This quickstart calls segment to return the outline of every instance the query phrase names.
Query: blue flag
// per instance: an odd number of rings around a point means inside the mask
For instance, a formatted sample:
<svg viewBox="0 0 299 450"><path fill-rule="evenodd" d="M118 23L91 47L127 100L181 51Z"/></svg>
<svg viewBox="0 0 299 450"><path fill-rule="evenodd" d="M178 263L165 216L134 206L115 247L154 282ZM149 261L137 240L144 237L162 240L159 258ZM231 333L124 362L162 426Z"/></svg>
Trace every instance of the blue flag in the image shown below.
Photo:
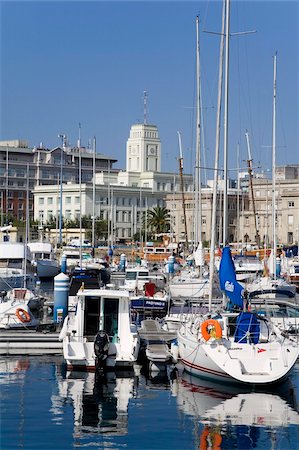
<svg viewBox="0 0 299 450"><path fill-rule="evenodd" d="M244 290L243 286L237 282L234 264L231 254L231 251L229 247L224 247L222 251L222 256L219 269L219 273L220 287L230 299L232 304L238 306L243 307L243 299L242 295Z"/></svg>

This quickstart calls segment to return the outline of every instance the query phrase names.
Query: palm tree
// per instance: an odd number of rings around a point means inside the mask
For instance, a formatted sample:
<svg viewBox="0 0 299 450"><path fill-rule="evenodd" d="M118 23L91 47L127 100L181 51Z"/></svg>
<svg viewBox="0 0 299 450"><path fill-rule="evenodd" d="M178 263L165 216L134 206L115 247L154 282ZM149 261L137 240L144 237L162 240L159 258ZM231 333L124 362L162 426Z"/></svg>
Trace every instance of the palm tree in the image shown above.
<svg viewBox="0 0 299 450"><path fill-rule="evenodd" d="M152 209L147 211L147 224L148 226L154 233L159 234L164 232L168 232L170 227L170 214L169 210L165 207L163 207L157 206Z"/></svg>

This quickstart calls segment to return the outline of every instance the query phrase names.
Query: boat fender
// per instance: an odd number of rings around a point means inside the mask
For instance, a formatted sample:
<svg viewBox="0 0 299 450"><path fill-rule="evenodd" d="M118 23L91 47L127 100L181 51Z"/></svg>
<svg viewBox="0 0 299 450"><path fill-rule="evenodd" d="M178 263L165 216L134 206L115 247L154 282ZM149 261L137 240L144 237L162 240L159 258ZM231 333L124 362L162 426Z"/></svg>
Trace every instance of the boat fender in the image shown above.
<svg viewBox="0 0 299 450"><path fill-rule="evenodd" d="M220 324L218 321L213 319L211 319L204 321L201 325L201 333L204 339L207 341L211 338L221 339L222 335L222 329Z"/></svg>
<svg viewBox="0 0 299 450"><path fill-rule="evenodd" d="M59 341L63 341L63 340L65 337L67 333L68 320L68 316L66 316L64 320L62 328L59 335Z"/></svg>
<svg viewBox="0 0 299 450"><path fill-rule="evenodd" d="M29 313L29 312L21 308L17 308L15 314L18 319L23 323L27 323L31 321L31 317Z"/></svg>

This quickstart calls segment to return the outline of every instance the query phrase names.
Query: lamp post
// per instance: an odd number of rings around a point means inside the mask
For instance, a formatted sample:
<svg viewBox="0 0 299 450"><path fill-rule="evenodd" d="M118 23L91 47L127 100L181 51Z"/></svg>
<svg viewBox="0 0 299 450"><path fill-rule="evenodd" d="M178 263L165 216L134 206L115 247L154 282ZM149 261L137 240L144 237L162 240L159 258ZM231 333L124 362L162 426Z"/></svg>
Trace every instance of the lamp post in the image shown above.
<svg viewBox="0 0 299 450"><path fill-rule="evenodd" d="M59 241L61 247L62 245L62 187L63 167L63 149L65 145L65 141L66 137L64 134L59 134L58 137L61 138L61 144L62 142L61 149L60 169L60 206L59 225Z"/></svg>

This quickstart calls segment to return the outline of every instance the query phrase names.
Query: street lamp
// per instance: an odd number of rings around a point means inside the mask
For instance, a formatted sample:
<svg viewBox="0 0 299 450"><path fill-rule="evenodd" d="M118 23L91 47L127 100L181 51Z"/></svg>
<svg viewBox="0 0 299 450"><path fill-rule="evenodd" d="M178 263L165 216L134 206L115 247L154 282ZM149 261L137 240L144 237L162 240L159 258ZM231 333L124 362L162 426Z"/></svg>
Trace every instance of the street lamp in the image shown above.
<svg viewBox="0 0 299 450"><path fill-rule="evenodd" d="M60 206L59 225L59 242L61 246L62 244L62 186L63 166L63 149L65 145L66 135L62 134L59 134L58 137L61 138L61 151L60 170Z"/></svg>

